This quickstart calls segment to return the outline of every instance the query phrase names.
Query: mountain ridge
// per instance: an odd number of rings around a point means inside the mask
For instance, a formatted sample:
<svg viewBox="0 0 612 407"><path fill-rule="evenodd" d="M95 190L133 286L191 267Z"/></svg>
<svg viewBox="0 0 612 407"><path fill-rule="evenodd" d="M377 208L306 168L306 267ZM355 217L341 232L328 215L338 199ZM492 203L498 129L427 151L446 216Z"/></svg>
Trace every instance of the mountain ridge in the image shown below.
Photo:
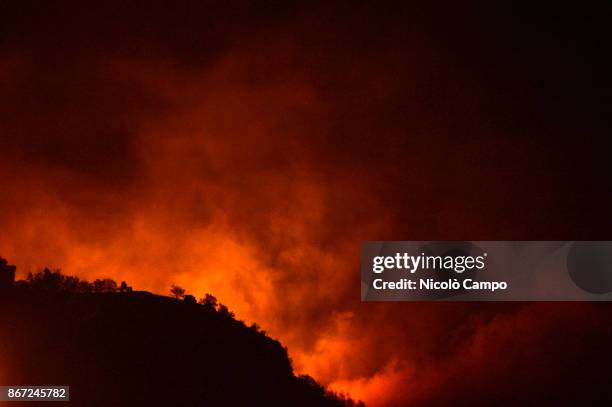
<svg viewBox="0 0 612 407"><path fill-rule="evenodd" d="M47 269L22 280L0 287L0 355L5 371L0 378L7 385L69 385L72 405L152 406L249 405L340 406L364 405L345 396L328 391L309 376L295 376L286 349L280 342L267 336L255 324L250 327L235 319L229 310L209 295L198 304L191 295L180 299L156 295L145 291L134 291L123 282L119 288L112 280L99 280L91 284Z"/></svg>

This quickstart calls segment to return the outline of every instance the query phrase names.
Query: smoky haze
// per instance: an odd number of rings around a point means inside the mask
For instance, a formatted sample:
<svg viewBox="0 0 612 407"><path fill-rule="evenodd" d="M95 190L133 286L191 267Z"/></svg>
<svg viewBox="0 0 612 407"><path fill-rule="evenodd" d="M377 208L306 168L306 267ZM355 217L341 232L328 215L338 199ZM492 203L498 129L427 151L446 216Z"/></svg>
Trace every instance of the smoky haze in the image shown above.
<svg viewBox="0 0 612 407"><path fill-rule="evenodd" d="M20 276L48 265L85 278L111 277L162 294L175 282L199 297L211 291L242 319L257 323L288 346L296 369L372 405L425 402L443 389L462 395L455 376L466 370L461 380L496 383L510 380L509 369L533 368L524 383L547 372L555 357L532 350L545 343L554 350L593 342L608 306L587 304L362 304L359 300L359 249L361 240L494 239L606 239L601 220L606 219L611 188L605 174L605 62L600 50L605 42L596 16L577 10L557 10L554 18L545 10L531 9L371 6L243 2L225 7L197 1L174 6L159 2L86 6L80 2L48 3L2 2L0 44L0 254L18 266ZM578 338L556 341L555 332L569 324ZM532 349L531 361L511 361L525 348Z"/></svg>

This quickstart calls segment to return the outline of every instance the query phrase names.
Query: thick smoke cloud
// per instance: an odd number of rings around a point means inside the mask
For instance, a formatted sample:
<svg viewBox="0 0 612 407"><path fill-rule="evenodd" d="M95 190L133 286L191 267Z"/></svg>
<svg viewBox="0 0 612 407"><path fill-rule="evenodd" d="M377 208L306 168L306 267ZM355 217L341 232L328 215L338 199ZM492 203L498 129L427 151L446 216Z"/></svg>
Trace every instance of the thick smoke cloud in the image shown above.
<svg viewBox="0 0 612 407"><path fill-rule="evenodd" d="M570 324L581 335L578 344L592 343L604 308L588 305L359 304L358 251L362 239L596 239L610 196L602 174L604 157L597 137L604 132L597 87L583 81L588 67L564 46L571 36L560 35L562 22L549 22L550 39L542 37L531 20L513 37L505 31L516 23L505 10L490 10L490 18L471 10L364 7L243 4L223 9L198 2L168 10L166 5L112 6L56 5L21 2L5 6L0 63L0 191L0 254L18 265L21 275L48 265L86 278L109 277L164 294L172 282L199 296L212 291L241 318L257 323L288 346L296 369L375 405L471 398L462 383L514 383L509 371L534 369L533 377L545 373L566 342L556 340L558 331ZM533 353L522 363L512 361L526 349ZM539 354L535 348L549 345L551 354ZM592 82L600 79L598 72L589 71ZM588 110L580 100L592 100Z"/></svg>

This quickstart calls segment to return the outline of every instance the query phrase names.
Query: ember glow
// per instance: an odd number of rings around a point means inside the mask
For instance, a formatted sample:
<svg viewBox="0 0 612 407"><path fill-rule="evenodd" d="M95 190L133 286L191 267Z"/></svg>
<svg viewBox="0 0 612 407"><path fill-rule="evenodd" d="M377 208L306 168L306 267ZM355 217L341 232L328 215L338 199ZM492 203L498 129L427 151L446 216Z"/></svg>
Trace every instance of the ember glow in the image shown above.
<svg viewBox="0 0 612 407"><path fill-rule="evenodd" d="M542 345L569 323L582 332L595 332L603 307L593 305L457 304L362 304L359 300L359 248L361 240L462 239L593 238L610 198L610 188L583 189L606 181L597 171L604 166L604 154L596 138L602 131L597 112L576 105L590 91L578 85L566 85L565 104L549 104L544 88L560 85L563 72L550 76L548 68L566 56L553 45L539 59L529 38L537 29L512 40L469 10L462 10L468 27L436 10L280 6L275 11L253 5L215 11L197 3L171 12L154 3L146 14L135 8L117 14L105 6L92 10L78 3L42 10L24 2L3 15L11 23L0 49L0 191L0 254L18 266L19 276L48 265L85 278L109 277L128 282L136 288L166 294L173 283L200 297L212 292L244 321L254 322L287 345L296 370L375 406L422 401L470 380L506 381L512 355ZM491 40L516 41L526 47L513 60ZM532 355L533 378L545 371L546 355ZM590 133L570 124L590 122ZM565 70L581 69L571 57Z"/></svg>

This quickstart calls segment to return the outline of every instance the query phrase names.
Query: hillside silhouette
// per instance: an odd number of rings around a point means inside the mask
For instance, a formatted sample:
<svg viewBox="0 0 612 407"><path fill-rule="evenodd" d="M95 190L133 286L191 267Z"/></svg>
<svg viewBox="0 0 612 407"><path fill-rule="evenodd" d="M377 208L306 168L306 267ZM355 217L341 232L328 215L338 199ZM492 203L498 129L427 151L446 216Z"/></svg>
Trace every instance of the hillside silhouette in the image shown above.
<svg viewBox="0 0 612 407"><path fill-rule="evenodd" d="M277 341L267 336L255 325L248 328L210 294L198 302L178 286L172 289L173 298L133 290L124 282L118 284L111 280L97 280L92 283L46 269L21 281L14 281L15 269L0 258L0 385L70 385L71 406L222 406L226 405L263 406L340 406L363 405L341 395L327 391L309 376L295 376L285 348ZM22 402L14 405L28 405Z"/></svg>

